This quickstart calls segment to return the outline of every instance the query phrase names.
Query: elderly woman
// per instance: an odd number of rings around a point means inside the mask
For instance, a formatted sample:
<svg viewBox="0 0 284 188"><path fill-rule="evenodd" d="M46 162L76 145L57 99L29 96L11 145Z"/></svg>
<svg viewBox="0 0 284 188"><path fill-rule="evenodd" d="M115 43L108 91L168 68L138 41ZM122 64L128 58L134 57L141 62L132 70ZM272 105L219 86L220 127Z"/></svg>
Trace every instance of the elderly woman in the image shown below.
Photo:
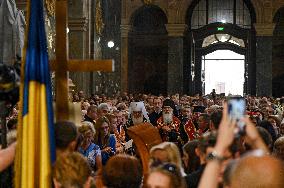
<svg viewBox="0 0 284 188"><path fill-rule="evenodd" d="M114 134L110 134L110 121L104 116L103 116L96 120L95 129L97 133L94 138L94 142L99 145L100 149L101 147L102 157L102 164L105 165L108 159L116 153L116 141L115 136Z"/></svg>
<svg viewBox="0 0 284 188"><path fill-rule="evenodd" d="M79 132L81 133L81 137L82 139L80 143L78 143L79 145L78 151L84 156L86 157L90 165L94 171L99 170L101 170L102 166L102 164L101 151L99 146L93 143L93 139L95 134L93 127L92 128L92 123L88 122L83 122L81 127L79 127Z"/></svg>

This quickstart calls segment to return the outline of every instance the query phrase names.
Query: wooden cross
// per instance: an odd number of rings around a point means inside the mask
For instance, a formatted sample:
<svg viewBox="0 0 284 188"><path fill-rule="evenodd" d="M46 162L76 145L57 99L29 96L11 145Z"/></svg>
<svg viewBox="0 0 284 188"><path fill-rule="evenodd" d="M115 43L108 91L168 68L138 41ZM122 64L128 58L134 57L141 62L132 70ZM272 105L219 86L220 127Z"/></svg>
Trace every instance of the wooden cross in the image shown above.
<svg viewBox="0 0 284 188"><path fill-rule="evenodd" d="M114 72L114 61L112 60L68 60L69 54L67 46L68 42L67 27L68 20L67 11L67 0L56 0L56 9L55 13L56 23L56 60L51 61L51 69L56 71L55 72L56 96L56 120L68 120L69 115L68 100L68 71L79 71L84 72L97 71Z"/></svg>

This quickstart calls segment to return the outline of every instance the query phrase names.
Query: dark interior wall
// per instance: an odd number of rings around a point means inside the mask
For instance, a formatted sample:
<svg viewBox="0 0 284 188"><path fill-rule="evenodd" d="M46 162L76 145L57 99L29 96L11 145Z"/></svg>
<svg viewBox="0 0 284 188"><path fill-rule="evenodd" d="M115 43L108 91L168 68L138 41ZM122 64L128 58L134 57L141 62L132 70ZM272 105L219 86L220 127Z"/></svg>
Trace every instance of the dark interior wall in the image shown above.
<svg viewBox="0 0 284 188"><path fill-rule="evenodd" d="M184 83L183 86L184 90L184 94L192 95L193 93L193 88L191 68L191 59L193 54L192 53L192 42L191 35L189 34L185 34L184 41L184 51L183 49L184 54L184 58L183 75L184 75L183 79Z"/></svg>
<svg viewBox="0 0 284 188"><path fill-rule="evenodd" d="M133 45L130 50L130 54L133 54L130 59L129 72L129 90L135 93L138 92L152 93L157 95L161 93L165 94L166 90L167 62L167 50L166 46L135 46Z"/></svg>
<svg viewBox="0 0 284 188"><path fill-rule="evenodd" d="M136 11L133 15L131 20L132 28L129 34L129 66L128 70L129 86L129 91L132 93L150 93L158 95L159 93L166 94L167 84L167 72L168 50L168 44L167 31L165 25L167 22L167 18L165 14L159 7L152 5L147 6L145 5Z"/></svg>
<svg viewBox="0 0 284 188"><path fill-rule="evenodd" d="M284 50L283 52L284 46L284 6L277 11L274 18L275 28L273 35L272 59L272 71L273 87L272 85L273 92L273 96L277 97L284 96Z"/></svg>

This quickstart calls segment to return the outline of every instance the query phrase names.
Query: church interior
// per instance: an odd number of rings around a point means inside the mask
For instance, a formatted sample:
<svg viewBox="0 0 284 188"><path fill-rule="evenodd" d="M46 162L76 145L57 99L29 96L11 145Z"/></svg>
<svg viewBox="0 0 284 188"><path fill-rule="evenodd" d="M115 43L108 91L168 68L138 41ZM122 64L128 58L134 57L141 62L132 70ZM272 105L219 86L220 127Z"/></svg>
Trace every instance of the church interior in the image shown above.
<svg viewBox="0 0 284 188"><path fill-rule="evenodd" d="M227 187L256 187L273 188L284 187L284 0L0 0L0 188L61 187L146 188Z"/></svg>
<svg viewBox="0 0 284 188"><path fill-rule="evenodd" d="M284 55L283 51L284 43L284 0L119 0L86 0L82 1L68 0L68 37L69 59L113 59L115 63L115 70L109 74L102 71L69 73L77 91L83 90L88 94L103 94L111 95L121 92L137 93L168 94L180 93L191 95L200 94L205 95L215 87L218 93L279 97L284 95ZM54 0L45 0L47 34L50 60L55 56L55 31ZM17 8L25 12L27 0L16 0ZM212 80L220 69L228 73L218 79ZM228 81L231 74L236 74L232 81ZM237 68L232 68L235 63ZM238 91L233 90L237 87Z"/></svg>

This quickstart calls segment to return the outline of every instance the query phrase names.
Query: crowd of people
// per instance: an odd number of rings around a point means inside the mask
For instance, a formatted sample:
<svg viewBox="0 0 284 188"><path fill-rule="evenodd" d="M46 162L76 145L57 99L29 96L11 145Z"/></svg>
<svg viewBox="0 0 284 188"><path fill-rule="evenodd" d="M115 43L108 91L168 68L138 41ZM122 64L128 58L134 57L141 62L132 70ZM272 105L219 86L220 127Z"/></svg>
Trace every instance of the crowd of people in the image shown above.
<svg viewBox="0 0 284 188"><path fill-rule="evenodd" d="M82 90L73 94L72 103L80 103L82 120L79 124L69 121L60 121L55 124L56 155L57 159L53 167L53 181L55 187L81 187L136 188L143 186L152 188L219 187L284 187L284 98L278 98L246 96L246 114L240 121L245 123L245 131L241 135L238 131L236 121L229 118L226 97L217 95L199 96L190 96L177 94L169 96L158 96L142 94L135 95L124 93L118 96L108 97L104 95L93 95L87 98ZM148 122L157 129L163 142L152 147L149 152L150 158L148 174L143 174L143 168L138 151L127 131L131 126L138 126L143 122ZM15 151L15 133L17 122L17 108L16 106L7 119L9 145L7 149L0 150L0 172L12 163ZM4 156L9 156L6 160Z"/></svg>

